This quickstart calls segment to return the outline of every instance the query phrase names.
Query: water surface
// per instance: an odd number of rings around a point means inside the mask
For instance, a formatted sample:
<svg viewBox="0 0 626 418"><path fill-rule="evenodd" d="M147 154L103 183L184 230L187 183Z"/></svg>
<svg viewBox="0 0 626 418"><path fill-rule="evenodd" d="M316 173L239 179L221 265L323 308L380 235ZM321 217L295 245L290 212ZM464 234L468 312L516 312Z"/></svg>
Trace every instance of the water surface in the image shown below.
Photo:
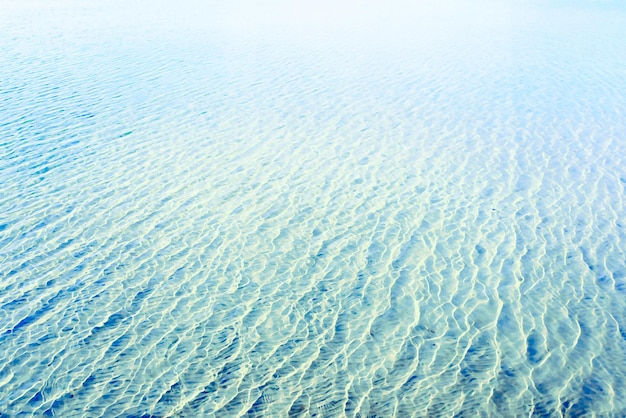
<svg viewBox="0 0 626 418"><path fill-rule="evenodd" d="M409 6L397 1L383 7L373 2L295 6L280 1L229 6L193 2L21 2L1 0L0 13L0 416L124 417L275 416L625 416L626 405L626 8L615 2L473 2L466 4L423 2Z"/></svg>

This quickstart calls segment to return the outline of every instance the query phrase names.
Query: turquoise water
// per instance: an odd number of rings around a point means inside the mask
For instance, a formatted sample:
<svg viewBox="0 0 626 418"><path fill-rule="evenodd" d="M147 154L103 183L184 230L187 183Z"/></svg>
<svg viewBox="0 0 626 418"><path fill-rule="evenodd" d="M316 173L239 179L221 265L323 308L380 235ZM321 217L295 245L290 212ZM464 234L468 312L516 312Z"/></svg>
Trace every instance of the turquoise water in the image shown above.
<svg viewBox="0 0 626 418"><path fill-rule="evenodd" d="M278 1L227 6L206 2L57 2L0 0L0 416L114 417L287 416L309 417L626 416L626 7L616 2L497 2L388 4L324 2L305 7Z"/></svg>

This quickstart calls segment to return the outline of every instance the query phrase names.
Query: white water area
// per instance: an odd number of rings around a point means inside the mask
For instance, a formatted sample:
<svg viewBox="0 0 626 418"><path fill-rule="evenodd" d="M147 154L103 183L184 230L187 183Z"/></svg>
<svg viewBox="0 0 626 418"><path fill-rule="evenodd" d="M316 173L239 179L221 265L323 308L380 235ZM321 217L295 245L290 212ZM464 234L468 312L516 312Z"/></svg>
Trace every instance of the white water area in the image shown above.
<svg viewBox="0 0 626 418"><path fill-rule="evenodd" d="M617 1L522 1L312 2L305 4L283 1L84 1L0 0L0 417L530 417L626 417L626 5Z"/></svg>

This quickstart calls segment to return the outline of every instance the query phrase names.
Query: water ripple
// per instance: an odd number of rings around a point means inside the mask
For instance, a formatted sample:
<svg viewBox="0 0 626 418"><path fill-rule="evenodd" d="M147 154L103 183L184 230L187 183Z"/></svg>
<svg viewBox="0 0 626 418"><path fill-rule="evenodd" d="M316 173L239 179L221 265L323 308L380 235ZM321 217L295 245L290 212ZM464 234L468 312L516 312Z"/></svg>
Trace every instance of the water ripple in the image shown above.
<svg viewBox="0 0 626 418"><path fill-rule="evenodd" d="M186 28L167 16L190 12L158 5L137 25L129 22L133 5L94 5L71 9L71 1L57 5L1 3L0 125L0 416L317 416L624 416L626 377L626 160L623 84L623 10L587 9L596 19L582 35L571 30L584 18L576 7L552 21L553 8L527 7L513 27L495 22L464 23L456 34L426 21L437 11L426 11L422 28L400 26L373 39L356 19L348 31L333 21L318 35L304 34L282 21L269 33L264 22L250 21L250 34L235 34L215 21L187 18ZM232 16L226 6L216 16ZM302 25L322 25L313 17Z"/></svg>

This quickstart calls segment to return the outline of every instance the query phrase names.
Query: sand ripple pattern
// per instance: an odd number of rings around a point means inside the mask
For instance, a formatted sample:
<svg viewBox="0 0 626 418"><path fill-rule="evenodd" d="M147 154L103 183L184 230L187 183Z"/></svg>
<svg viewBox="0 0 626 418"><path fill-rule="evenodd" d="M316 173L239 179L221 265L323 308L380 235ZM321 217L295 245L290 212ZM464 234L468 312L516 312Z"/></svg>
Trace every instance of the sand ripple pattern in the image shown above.
<svg viewBox="0 0 626 418"><path fill-rule="evenodd" d="M0 73L0 416L123 417L277 417L622 416L626 415L626 54L623 11L598 11L584 34L570 29L582 18L574 13L557 22L535 13L515 27L488 26L452 35L443 30L427 41L398 37L363 45L344 33L345 38L247 39L191 28L190 33L146 19L153 31L115 19L101 19L95 6L73 9L74 17L62 5L34 11L2 2Z"/></svg>

